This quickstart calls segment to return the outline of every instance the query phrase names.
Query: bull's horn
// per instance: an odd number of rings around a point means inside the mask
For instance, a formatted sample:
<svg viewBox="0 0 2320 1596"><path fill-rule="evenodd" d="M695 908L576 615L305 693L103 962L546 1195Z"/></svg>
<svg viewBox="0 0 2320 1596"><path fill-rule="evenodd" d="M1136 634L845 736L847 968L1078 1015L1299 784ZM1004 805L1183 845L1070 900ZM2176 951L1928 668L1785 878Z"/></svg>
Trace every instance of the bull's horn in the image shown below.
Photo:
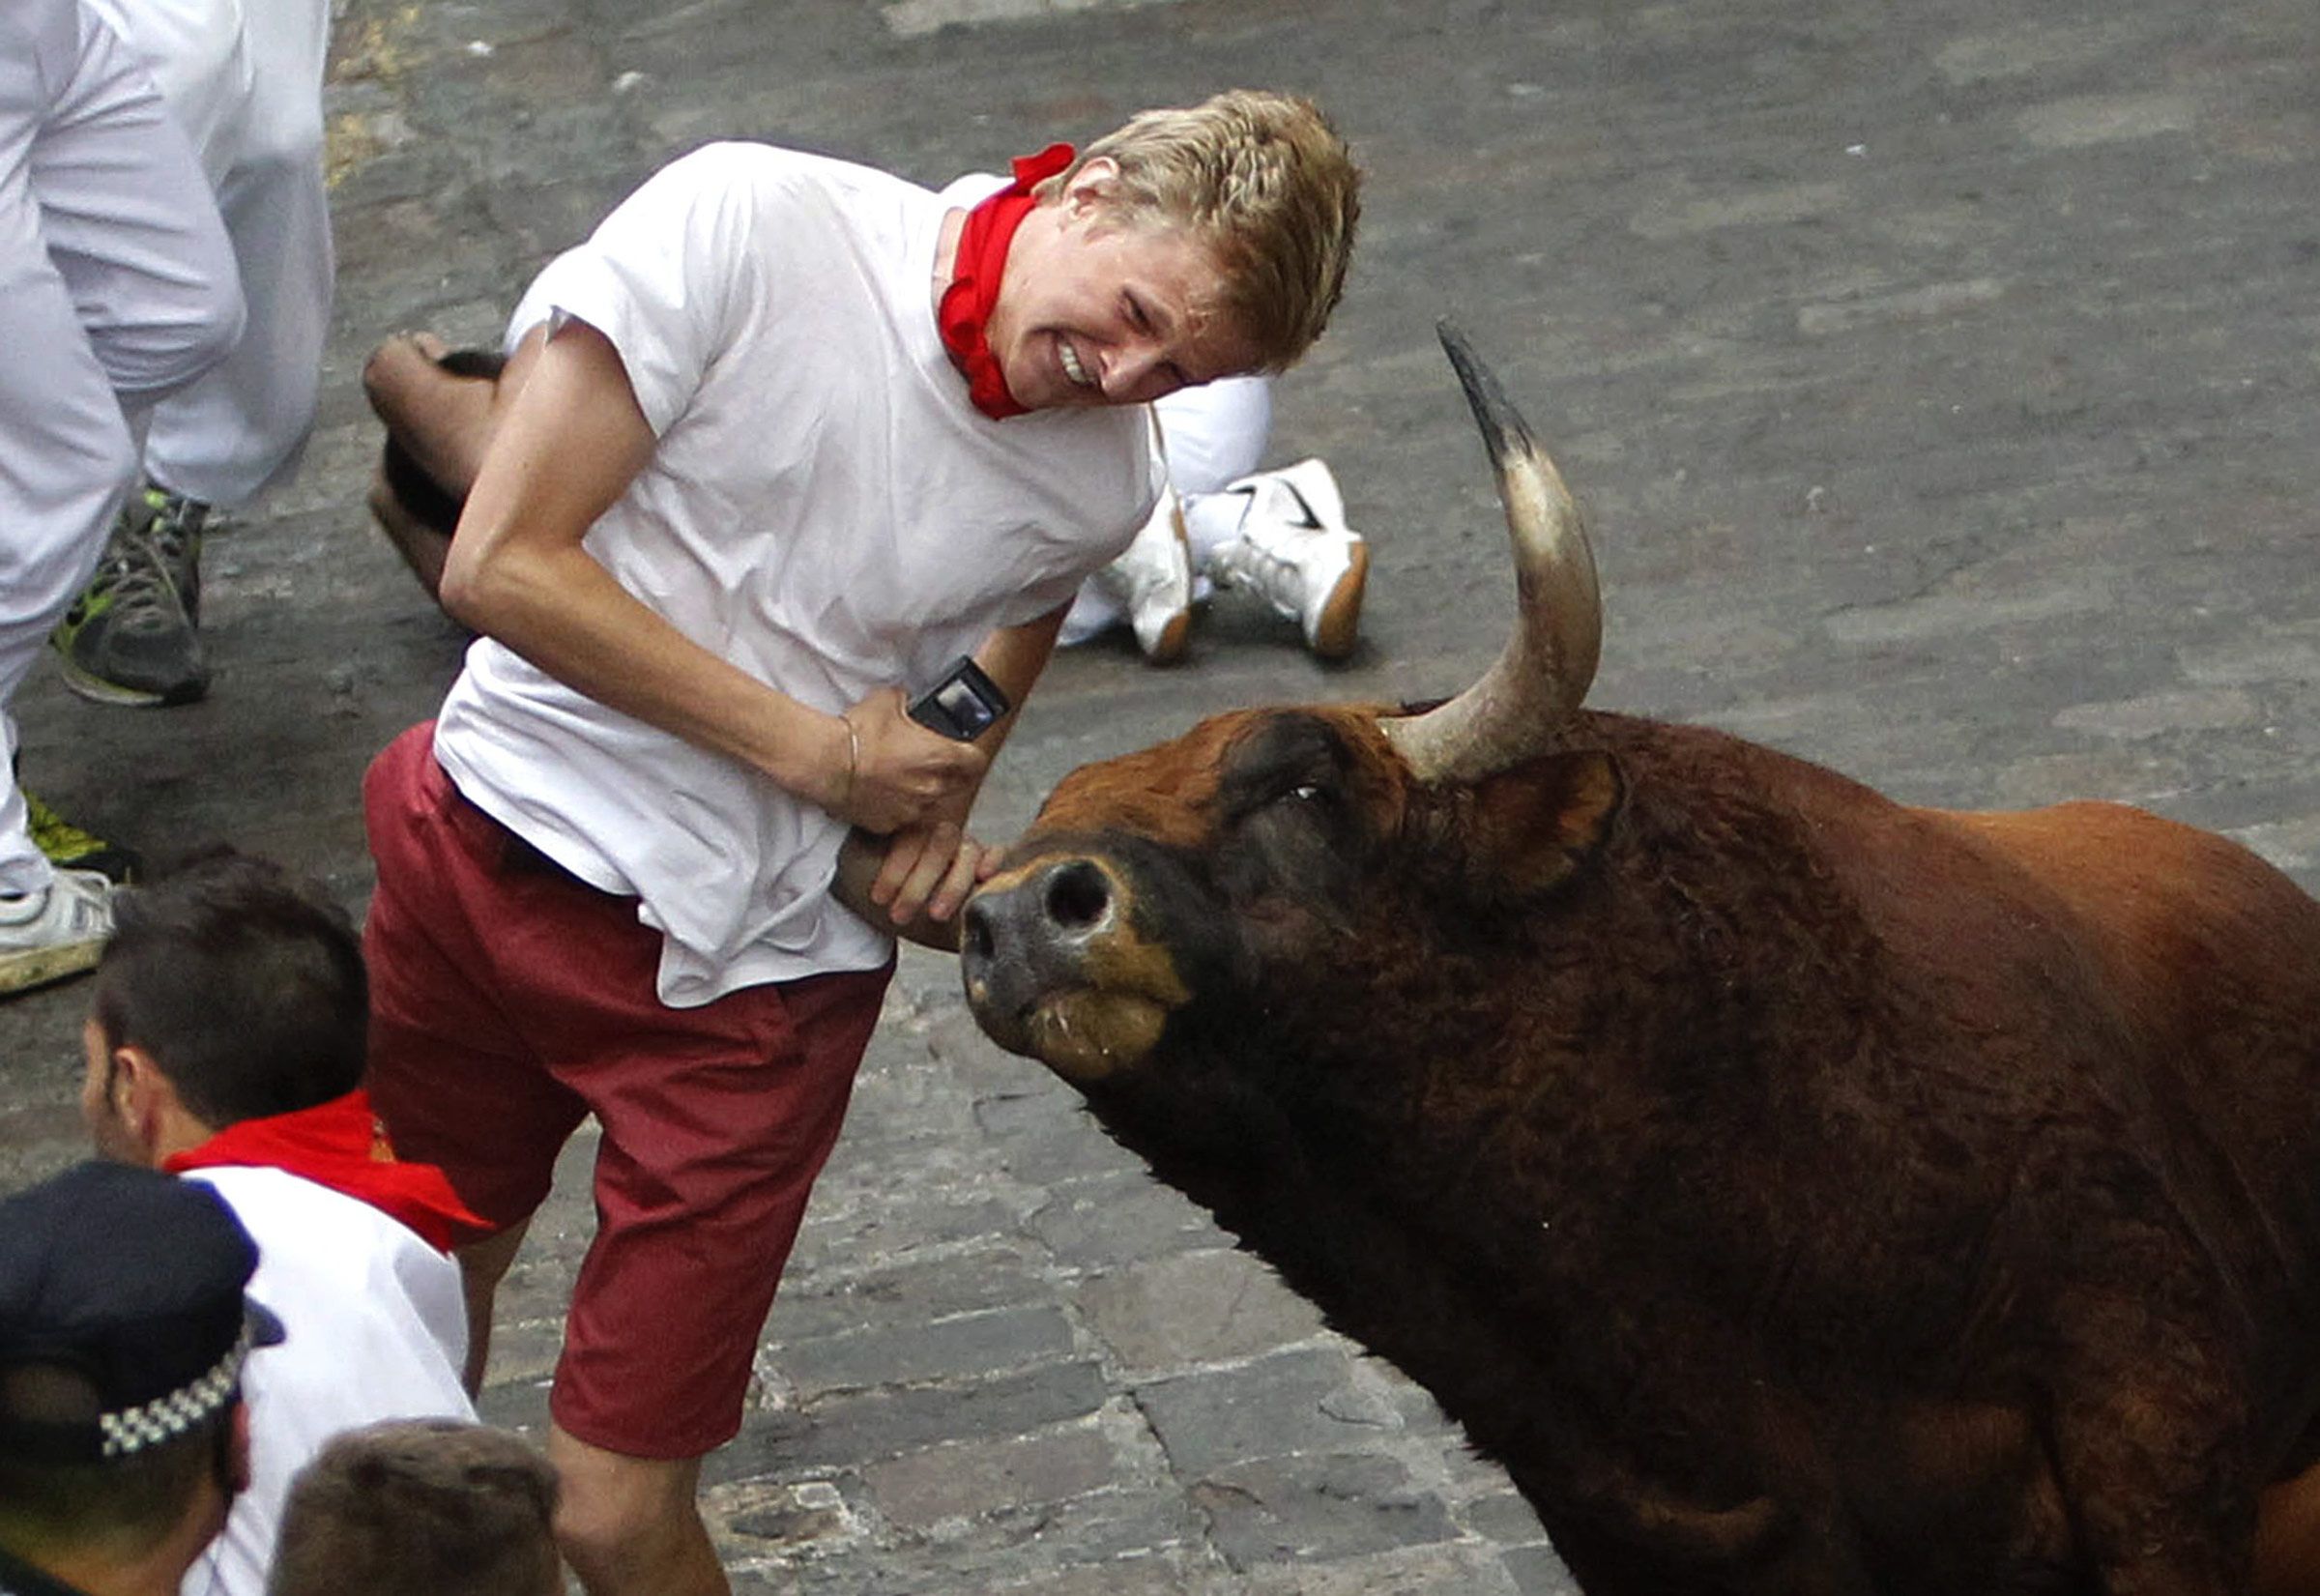
<svg viewBox="0 0 2320 1596"><path fill-rule="evenodd" d="M1443 321L1436 330L1462 384L1496 471L1511 540L1519 591L1519 612L1512 636L1486 674L1454 699L1421 714L1385 719L1381 728L1423 783L1479 779L1542 751L1552 734L1585 698L1599 659L1602 617L1596 570L1581 513L1558 473L1494 378L1454 326Z"/></svg>

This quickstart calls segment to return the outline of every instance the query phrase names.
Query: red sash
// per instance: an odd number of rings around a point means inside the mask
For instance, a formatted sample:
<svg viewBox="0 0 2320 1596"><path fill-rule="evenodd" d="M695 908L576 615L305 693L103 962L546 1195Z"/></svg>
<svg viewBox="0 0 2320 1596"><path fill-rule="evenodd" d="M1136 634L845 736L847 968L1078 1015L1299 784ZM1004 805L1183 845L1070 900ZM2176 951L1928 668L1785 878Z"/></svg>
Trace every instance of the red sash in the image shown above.
<svg viewBox="0 0 2320 1596"><path fill-rule="evenodd" d="M371 1205L409 1228L439 1252L448 1252L455 1241L486 1232L490 1227L462 1204L443 1173L432 1165L396 1159L365 1091L360 1089L307 1110L235 1122L195 1148L168 1156L161 1167L170 1174L226 1166L279 1169Z"/></svg>
<svg viewBox="0 0 2320 1596"><path fill-rule="evenodd" d="M1057 143L1037 155L1013 161L1014 183L974 207L968 215L958 244L951 280L939 299L938 327L945 349L968 380L971 400L982 414L999 421L1028 412L1010 393L999 362L989 348L985 327L1000 293L1007 252L1019 225L1036 204L1030 190L1045 179L1068 169L1076 154L1069 144Z"/></svg>

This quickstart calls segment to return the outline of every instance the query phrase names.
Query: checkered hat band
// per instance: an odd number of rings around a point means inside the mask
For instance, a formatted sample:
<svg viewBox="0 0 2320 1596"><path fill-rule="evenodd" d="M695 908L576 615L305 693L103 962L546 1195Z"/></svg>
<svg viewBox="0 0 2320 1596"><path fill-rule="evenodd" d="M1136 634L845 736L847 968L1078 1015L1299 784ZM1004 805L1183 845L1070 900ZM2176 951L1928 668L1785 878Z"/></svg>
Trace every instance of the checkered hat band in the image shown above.
<svg viewBox="0 0 2320 1596"><path fill-rule="evenodd" d="M184 1386L149 1402L121 1410L99 1415L102 1457L106 1460L120 1459L183 1436L226 1407L237 1392L242 1368L252 1344L251 1330L246 1323L236 1342L214 1367Z"/></svg>

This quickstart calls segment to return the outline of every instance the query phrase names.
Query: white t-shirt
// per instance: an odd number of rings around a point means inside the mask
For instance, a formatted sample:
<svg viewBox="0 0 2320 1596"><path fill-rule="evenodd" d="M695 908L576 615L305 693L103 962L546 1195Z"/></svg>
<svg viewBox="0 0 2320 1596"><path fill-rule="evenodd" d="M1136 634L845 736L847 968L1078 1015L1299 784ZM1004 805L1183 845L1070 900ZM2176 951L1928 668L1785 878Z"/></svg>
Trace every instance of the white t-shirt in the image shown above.
<svg viewBox="0 0 2320 1596"><path fill-rule="evenodd" d="M476 1417L460 1379L468 1339L459 1267L401 1223L364 1203L276 1168L217 1167L190 1172L180 1178L209 1183L232 1209L258 1247L259 1261L246 1292L282 1320L284 1341L250 1353L242 1385L250 1419L250 1486L236 1497L225 1528L184 1577L180 1596L262 1596L291 1479L330 1438L348 1429L400 1418Z"/></svg>
<svg viewBox="0 0 2320 1596"><path fill-rule="evenodd" d="M614 212L588 242L550 263L517 312L516 333L552 312L584 320L614 343L657 445L647 467L589 532L585 545L625 588L694 641L800 702L834 714L883 685L921 688L996 628L1025 623L1067 601L1082 579L1124 549L1159 493L1145 407L1040 412L996 422L977 413L939 340L931 303L937 242L950 197L851 163L757 145L712 144L667 166ZM890 942L828 897L843 824L740 764L594 703L487 638L474 645L437 722L437 758L464 796L584 881L640 898L639 919L665 936L657 992L670 1005L690 1006L751 984L883 964Z"/></svg>

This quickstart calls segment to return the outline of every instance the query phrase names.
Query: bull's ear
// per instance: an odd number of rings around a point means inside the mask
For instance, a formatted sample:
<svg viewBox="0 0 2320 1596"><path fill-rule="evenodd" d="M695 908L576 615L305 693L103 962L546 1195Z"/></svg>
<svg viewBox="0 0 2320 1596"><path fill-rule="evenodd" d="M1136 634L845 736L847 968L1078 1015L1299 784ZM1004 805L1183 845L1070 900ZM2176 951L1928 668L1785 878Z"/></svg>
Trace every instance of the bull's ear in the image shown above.
<svg viewBox="0 0 2320 1596"><path fill-rule="evenodd" d="M1602 846L1626 796L1624 778L1612 755L1601 749L1540 756L1484 780L1473 789L1469 820L1474 831L1467 856L1471 883L1483 895L1497 897L1527 895L1548 890L1578 873Z"/></svg>

